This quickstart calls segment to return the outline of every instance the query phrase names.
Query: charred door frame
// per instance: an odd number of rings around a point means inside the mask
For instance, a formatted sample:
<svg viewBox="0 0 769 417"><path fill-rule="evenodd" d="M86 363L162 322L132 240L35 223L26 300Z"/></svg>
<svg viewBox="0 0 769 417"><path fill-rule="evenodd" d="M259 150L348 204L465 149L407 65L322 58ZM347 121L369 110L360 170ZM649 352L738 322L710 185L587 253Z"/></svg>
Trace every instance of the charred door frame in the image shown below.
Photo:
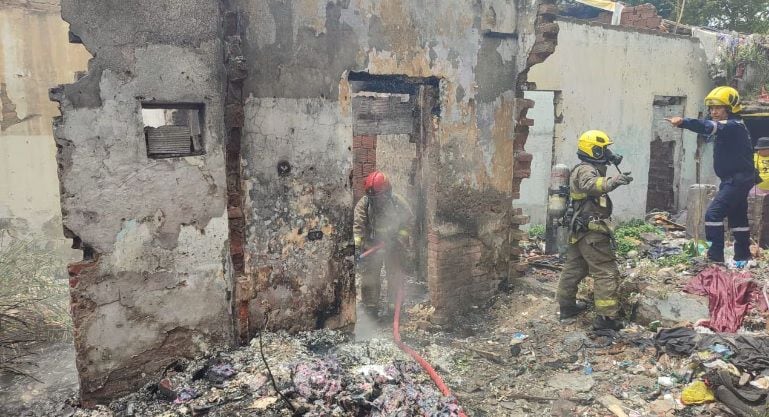
<svg viewBox="0 0 769 417"><path fill-rule="evenodd" d="M350 72L347 79L350 84L352 93L364 92L402 94L412 95L413 107L412 119L414 124L410 134L411 140L416 146L416 157L412 172L417 201L411 202L415 214L416 228L414 239L415 246L416 270L417 279L421 282L427 282L427 235L429 218L428 211L430 183L432 179L429 173L431 171L425 158L429 156L434 134L433 127L433 115L440 115L440 109L438 100L440 79L436 77L410 77L403 75L375 75L364 72ZM353 137L359 136L357 131L353 128ZM353 105L353 115L355 110Z"/></svg>

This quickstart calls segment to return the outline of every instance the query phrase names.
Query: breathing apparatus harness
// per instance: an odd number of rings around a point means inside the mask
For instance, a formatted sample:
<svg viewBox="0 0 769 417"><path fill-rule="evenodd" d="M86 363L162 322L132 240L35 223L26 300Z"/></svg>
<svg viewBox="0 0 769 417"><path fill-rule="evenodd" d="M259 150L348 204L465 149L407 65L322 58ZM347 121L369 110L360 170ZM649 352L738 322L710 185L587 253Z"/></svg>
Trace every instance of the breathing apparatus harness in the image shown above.
<svg viewBox="0 0 769 417"><path fill-rule="evenodd" d="M611 237L613 243L613 230L605 222L606 219L594 216L586 217L581 215L588 200L592 200L597 205L601 205L600 200L603 196L597 197L586 195L582 198L575 198L570 189L571 183L571 176L578 167L584 164L594 165L597 164L612 164L621 175L622 173L619 166L623 159L622 155L614 153L607 149L605 156L602 160L597 160L578 153L578 156L582 162L576 166L571 170L568 185L561 187L559 194L567 198L567 209L563 217L560 221L561 226L567 227L572 236L577 233L585 231L595 231L607 234Z"/></svg>

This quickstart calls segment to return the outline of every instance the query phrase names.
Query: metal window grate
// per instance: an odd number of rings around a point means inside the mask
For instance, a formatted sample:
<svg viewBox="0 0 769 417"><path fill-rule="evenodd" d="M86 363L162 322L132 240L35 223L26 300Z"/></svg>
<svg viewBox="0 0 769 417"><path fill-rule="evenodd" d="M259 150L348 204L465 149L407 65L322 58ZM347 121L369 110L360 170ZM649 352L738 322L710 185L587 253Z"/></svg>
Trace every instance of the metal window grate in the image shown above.
<svg viewBox="0 0 769 417"><path fill-rule="evenodd" d="M199 155L204 153L202 135L203 105L165 105L150 104L142 106L142 113L148 158L167 158L185 156Z"/></svg>
<svg viewBox="0 0 769 417"><path fill-rule="evenodd" d="M188 154L194 152L192 137L189 126L173 126L169 125L156 128L150 127L145 128L147 140L147 148L149 156L169 155Z"/></svg>

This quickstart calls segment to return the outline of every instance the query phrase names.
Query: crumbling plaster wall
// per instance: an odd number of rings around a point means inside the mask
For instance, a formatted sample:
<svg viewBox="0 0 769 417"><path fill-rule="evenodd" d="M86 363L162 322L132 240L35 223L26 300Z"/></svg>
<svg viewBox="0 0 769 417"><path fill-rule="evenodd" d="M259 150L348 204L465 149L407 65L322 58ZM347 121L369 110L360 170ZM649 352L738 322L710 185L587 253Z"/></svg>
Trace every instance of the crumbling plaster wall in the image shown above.
<svg viewBox="0 0 769 417"><path fill-rule="evenodd" d="M471 238L483 242L478 269L484 270L483 282L474 283L470 276L459 278L464 285L479 284L469 288L454 288L465 294L465 300L445 300L460 309L488 297L509 271L511 245L511 202L516 193L514 185L516 123L530 105L516 95L516 85L535 40L536 1L506 1L490 2L463 0L386 1L351 0L245 1L237 2L246 24L244 52L254 73L245 82L246 99L243 150L247 228L246 270L252 281L242 296L249 299L251 329L261 326L266 312L270 312L270 327L298 329L349 324L355 318L351 253L352 193L350 180L352 165L352 117L350 89L345 77L348 71L440 78L439 113L428 124L428 153L424 158L429 230L436 239ZM506 8L507 18L489 22L490 3ZM281 177L276 168L280 160L289 162L292 170ZM322 239L309 240L309 232L323 231Z"/></svg>
<svg viewBox="0 0 769 417"><path fill-rule="evenodd" d="M432 265L452 279L431 284L431 296L441 312L464 309L487 300L512 270L520 233L516 226L527 220L511 207L533 157L522 150L531 121L524 116L533 103L520 97L527 67L543 60L554 49L557 26L552 23L554 9L548 0L448 1L222 1L108 1L64 0L62 15L94 57L84 78L51 91L63 114L55 123L64 229L84 251L85 260L70 266L72 300L82 397L86 404L103 401L156 378L161 370L179 356L190 356L232 341L230 294L235 277L239 341L255 330L270 313L268 327L292 330L346 326L355 320L351 234L352 216L352 112L348 71L441 78L439 93L425 101L440 110L423 117L426 145L423 167L430 243L440 254ZM183 158L147 159L140 103L204 103L204 155ZM460 275L446 260L457 261L450 251L470 247ZM246 241L230 245L228 240L243 233ZM235 274L230 265L238 249ZM240 271L241 248L246 266Z"/></svg>
<svg viewBox="0 0 769 417"><path fill-rule="evenodd" d="M48 100L48 89L54 84L73 81L77 72L85 69L90 55L82 46L69 44L67 38L68 25L62 20L58 1L5 1L0 3L0 233L34 240L51 251L53 256L64 259L74 256L61 230L61 213L58 182L56 176L55 146L50 119L58 114L56 105Z"/></svg>
<svg viewBox="0 0 769 417"><path fill-rule="evenodd" d="M62 116L55 123L64 228L84 251L85 261L70 266L72 305L82 400L87 404L107 400L157 378L161 370L180 357L188 357L231 342L230 282L223 133L223 67L219 4L206 0L178 1L169 0L107 1L63 0L62 15L93 56L87 76L74 83L51 90L52 99L59 101ZM170 103L201 103L205 104L204 131L205 155L164 159L148 159L141 115L141 102Z"/></svg>
<svg viewBox="0 0 769 417"><path fill-rule="evenodd" d="M702 100L712 85L705 56L696 38L662 34L657 32L592 23L559 17L558 22L561 29L558 49L546 62L531 69L529 79L538 89L562 91L562 123L557 125L554 162L572 166L578 162L576 155L576 141L581 133L590 129L605 130L615 142L614 149L625 156L622 166L623 171L632 171L635 181L614 198L615 216L621 220L643 217L645 213L648 183L650 144L652 139L653 104L655 96L686 96L685 117L696 117L703 108ZM695 156L697 148L697 135L686 130L683 135L679 190L679 208L686 208L686 191L697 179ZM702 150L700 169L701 181L709 178L712 173L712 145L705 145ZM608 173L616 172L612 167Z"/></svg>

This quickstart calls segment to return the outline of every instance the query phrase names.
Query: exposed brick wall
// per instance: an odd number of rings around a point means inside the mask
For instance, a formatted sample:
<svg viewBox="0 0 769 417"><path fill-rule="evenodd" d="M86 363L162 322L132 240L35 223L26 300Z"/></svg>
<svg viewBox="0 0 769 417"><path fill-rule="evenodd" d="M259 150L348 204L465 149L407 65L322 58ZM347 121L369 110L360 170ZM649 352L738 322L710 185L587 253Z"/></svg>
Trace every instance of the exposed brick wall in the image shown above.
<svg viewBox="0 0 769 417"><path fill-rule="evenodd" d="M604 11L604 12L599 13L599 15L595 18L590 20L601 23L606 24L611 24L613 17L613 13Z"/></svg>
<svg viewBox="0 0 769 417"><path fill-rule="evenodd" d="M366 176L376 169L376 154L377 136L357 136L353 137L353 174L352 178L354 202L355 203L365 194L364 187L364 183Z"/></svg>
<svg viewBox="0 0 769 417"><path fill-rule="evenodd" d="M620 25L648 29L659 29L663 19L657 14L656 6L648 3L633 7L625 7L622 13Z"/></svg>
<svg viewBox="0 0 769 417"><path fill-rule="evenodd" d="M241 157L241 141L244 122L243 83L248 75L248 69L243 58L239 23L240 17L237 12L225 11L223 23L223 33L226 47L225 63L227 70L227 90L224 120L228 135L225 147L226 153L227 199L230 255L232 262L235 297L235 329L238 342L243 345L247 344L251 337L248 304L252 294L247 288L250 281L245 274L245 228L246 220L243 208L243 199Z"/></svg>
<svg viewBox="0 0 769 417"><path fill-rule="evenodd" d="M555 21L558 9L553 0L543 0L538 7L538 14L535 29L536 39L527 59L527 68L520 73L517 83L519 89L528 88L527 76L529 67L543 62L555 51L559 30L558 25ZM511 192L513 200L520 199L520 188L522 180L529 177L533 155L525 151L525 144L528 137L529 129L534 124L533 120L527 117L527 111L535 105L534 101L518 97L516 104L517 113L516 118L515 135L513 144L514 160L513 182ZM529 268L527 264L521 257L520 241L524 239L526 233L520 230L520 225L529 223L528 216L524 215L521 209L513 209L509 220L510 226L509 242L511 262L508 274L510 280L519 277Z"/></svg>
<svg viewBox="0 0 769 417"><path fill-rule="evenodd" d="M675 211L675 205L674 184L675 170L673 162L675 151L675 142L671 141L663 141L658 139L651 142L650 153L649 177L649 182L647 194L647 211L653 209L669 211Z"/></svg>
<svg viewBox="0 0 769 417"><path fill-rule="evenodd" d="M442 238L435 233L428 233L428 285L430 289L430 297L432 306L444 315L456 310L459 305L467 307L481 303L489 298L496 290L499 284L499 280L495 280L493 274L487 269L481 266L483 245L479 239L463 236L457 236Z"/></svg>

